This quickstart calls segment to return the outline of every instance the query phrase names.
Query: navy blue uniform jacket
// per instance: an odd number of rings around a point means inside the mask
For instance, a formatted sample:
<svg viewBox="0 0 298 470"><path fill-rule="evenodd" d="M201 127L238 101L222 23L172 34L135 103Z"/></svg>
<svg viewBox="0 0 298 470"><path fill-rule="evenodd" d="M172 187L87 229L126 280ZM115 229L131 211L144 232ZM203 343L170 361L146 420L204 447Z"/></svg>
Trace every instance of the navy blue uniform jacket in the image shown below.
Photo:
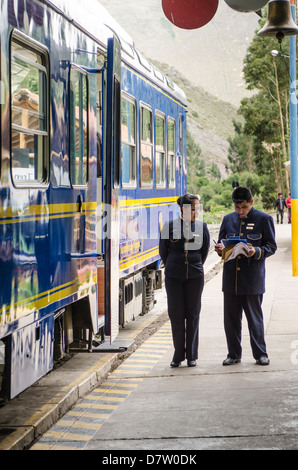
<svg viewBox="0 0 298 470"><path fill-rule="evenodd" d="M210 243L210 236L207 224L200 221L186 223L181 219L177 219L166 223L161 232L159 247L159 252L162 260L165 266L165 275L170 278L183 279L195 279L204 276L203 266L208 255Z"/></svg>
<svg viewBox="0 0 298 470"><path fill-rule="evenodd" d="M223 292L231 294L242 295L259 295L265 293L265 259L274 254L277 248L275 237L275 232L274 223L272 217L264 213L252 208L247 217L242 220L236 212L226 215L223 219L219 234L219 241L230 236L238 236L245 239L255 247L256 251L255 255L251 258L247 258L242 255L235 259L225 262L223 273Z"/></svg>

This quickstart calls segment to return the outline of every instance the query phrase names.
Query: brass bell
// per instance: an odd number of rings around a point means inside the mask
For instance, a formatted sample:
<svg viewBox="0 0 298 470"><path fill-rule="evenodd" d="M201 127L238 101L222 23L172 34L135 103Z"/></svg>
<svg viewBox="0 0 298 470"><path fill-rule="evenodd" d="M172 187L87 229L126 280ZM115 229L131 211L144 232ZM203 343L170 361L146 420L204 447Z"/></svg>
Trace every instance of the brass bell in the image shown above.
<svg viewBox="0 0 298 470"><path fill-rule="evenodd" d="M268 13L267 20L264 26L257 34L262 37L271 36L276 36L276 37L280 43L285 36L298 35L298 28L293 19L291 11L290 0L271 0L268 4Z"/></svg>

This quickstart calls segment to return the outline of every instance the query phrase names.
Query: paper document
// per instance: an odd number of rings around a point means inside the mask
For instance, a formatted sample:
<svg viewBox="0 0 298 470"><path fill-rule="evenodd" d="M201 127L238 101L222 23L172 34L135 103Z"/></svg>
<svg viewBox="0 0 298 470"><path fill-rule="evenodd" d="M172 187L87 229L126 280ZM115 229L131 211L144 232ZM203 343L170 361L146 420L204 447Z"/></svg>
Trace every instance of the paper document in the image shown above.
<svg viewBox="0 0 298 470"><path fill-rule="evenodd" d="M233 250L229 256L227 260L228 261L233 259L240 255L245 255L249 252L250 248L249 247L246 243L241 242L236 244Z"/></svg>
<svg viewBox="0 0 298 470"><path fill-rule="evenodd" d="M227 239L229 240L224 239L226 240L221 240L221 244L222 244L224 248L222 252L222 259L226 262L235 258L240 255L244 255L244 256L248 253L250 249L250 245L248 243L247 245L247 240L236 242L231 243L231 240Z"/></svg>

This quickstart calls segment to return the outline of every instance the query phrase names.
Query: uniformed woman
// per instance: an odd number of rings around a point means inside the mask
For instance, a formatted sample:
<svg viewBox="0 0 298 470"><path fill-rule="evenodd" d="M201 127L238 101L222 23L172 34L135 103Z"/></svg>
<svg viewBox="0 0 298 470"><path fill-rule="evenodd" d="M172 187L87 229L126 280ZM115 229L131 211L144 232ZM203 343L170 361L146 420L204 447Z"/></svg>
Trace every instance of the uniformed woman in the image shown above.
<svg viewBox="0 0 298 470"><path fill-rule="evenodd" d="M198 358L199 330L199 319L201 307L201 297L204 285L204 272L203 267L209 251L210 239L207 224L197 220L200 205L198 196L187 194L180 197L177 202L181 209L180 217L165 224L161 233L159 250L161 258L165 266L165 284L168 302L168 312L171 323L174 348L174 353L171 367L178 367L186 359L189 367L195 366Z"/></svg>

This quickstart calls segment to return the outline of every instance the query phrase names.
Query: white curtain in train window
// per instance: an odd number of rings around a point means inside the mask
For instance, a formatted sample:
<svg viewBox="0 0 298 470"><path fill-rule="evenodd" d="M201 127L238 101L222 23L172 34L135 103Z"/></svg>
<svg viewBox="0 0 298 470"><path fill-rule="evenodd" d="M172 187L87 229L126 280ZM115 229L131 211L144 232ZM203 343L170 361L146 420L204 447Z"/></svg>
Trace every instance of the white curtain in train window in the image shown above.
<svg viewBox="0 0 298 470"><path fill-rule="evenodd" d="M155 169L156 187L165 187L166 176L165 153L165 118L162 116L156 115L155 120Z"/></svg>
<svg viewBox="0 0 298 470"><path fill-rule="evenodd" d="M175 187L176 181L176 167L175 156L176 152L175 145L175 121L169 118L168 123L168 183L169 187Z"/></svg>
<svg viewBox="0 0 298 470"><path fill-rule="evenodd" d="M83 186L87 184L88 168L88 80L86 75L72 66L70 77L70 169L71 181L74 186Z"/></svg>
<svg viewBox="0 0 298 470"><path fill-rule="evenodd" d="M152 120L152 110L147 108L143 107L141 109L141 185L146 187L147 186L151 187L153 178L153 143Z"/></svg>
<svg viewBox="0 0 298 470"><path fill-rule="evenodd" d="M135 104L131 101L122 96L121 107L121 163L122 187L136 187L136 154L135 123L136 125L135 116Z"/></svg>
<svg viewBox="0 0 298 470"><path fill-rule="evenodd" d="M13 179L16 184L28 184L28 182L45 182L48 176L45 158L47 150L48 136L47 70L44 64L46 60L44 54L33 50L13 39L11 46L11 142L12 164L12 173Z"/></svg>

